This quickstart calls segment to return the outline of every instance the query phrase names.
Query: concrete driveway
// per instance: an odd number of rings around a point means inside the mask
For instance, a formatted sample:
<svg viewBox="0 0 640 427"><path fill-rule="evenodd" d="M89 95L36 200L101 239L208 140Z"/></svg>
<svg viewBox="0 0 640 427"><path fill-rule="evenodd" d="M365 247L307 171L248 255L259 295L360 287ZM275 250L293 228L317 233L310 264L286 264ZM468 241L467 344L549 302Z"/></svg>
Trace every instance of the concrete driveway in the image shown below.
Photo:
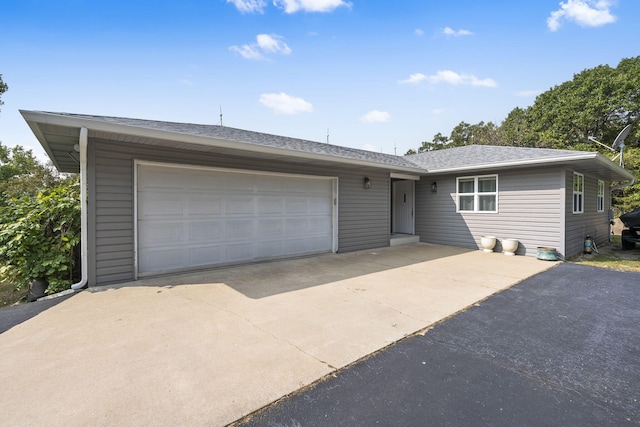
<svg viewBox="0 0 640 427"><path fill-rule="evenodd" d="M436 245L415 244L353 253L329 255L177 275L87 290L0 334L0 413L14 425L225 425L413 333L423 329L556 264L525 257L510 257Z"/></svg>

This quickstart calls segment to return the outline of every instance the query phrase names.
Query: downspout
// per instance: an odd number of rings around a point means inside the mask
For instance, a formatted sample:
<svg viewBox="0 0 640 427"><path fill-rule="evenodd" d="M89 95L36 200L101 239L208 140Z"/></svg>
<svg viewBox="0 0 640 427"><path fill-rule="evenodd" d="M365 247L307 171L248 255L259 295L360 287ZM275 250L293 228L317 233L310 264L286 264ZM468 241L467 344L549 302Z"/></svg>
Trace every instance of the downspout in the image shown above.
<svg viewBox="0 0 640 427"><path fill-rule="evenodd" d="M81 214L81 280L71 285L71 289L75 290L79 290L85 287L88 281L88 257L87 236L88 224L87 201L87 156L88 134L88 129L84 127L80 128L79 145L80 175L80 192Z"/></svg>

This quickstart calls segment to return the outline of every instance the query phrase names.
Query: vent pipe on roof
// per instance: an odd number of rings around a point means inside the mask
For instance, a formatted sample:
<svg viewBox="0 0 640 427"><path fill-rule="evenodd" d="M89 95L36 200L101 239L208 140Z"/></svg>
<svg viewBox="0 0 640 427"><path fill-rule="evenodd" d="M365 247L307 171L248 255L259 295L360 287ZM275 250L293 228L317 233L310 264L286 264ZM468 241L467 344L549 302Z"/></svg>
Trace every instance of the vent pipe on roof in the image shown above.
<svg viewBox="0 0 640 427"><path fill-rule="evenodd" d="M80 128L79 145L80 179L80 192L81 214L81 280L71 285L71 289L76 290L82 289L87 285L88 279L88 262L87 231L88 227L87 198L87 156L88 134L88 129L84 127Z"/></svg>

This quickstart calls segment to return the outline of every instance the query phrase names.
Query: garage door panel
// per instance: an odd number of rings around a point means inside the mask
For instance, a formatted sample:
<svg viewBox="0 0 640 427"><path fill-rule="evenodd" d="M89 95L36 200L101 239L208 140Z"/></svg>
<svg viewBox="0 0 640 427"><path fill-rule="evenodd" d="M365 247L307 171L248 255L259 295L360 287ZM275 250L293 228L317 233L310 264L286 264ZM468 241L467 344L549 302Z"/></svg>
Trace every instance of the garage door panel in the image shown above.
<svg viewBox="0 0 640 427"><path fill-rule="evenodd" d="M138 274L144 274L234 263L262 259L331 251L333 244L333 184L331 178L321 178L250 173L144 164L138 164L137 194Z"/></svg>
<svg viewBox="0 0 640 427"><path fill-rule="evenodd" d="M247 242L245 243L234 243L225 245L226 251L226 262L235 262L249 260L257 258L254 253L254 242Z"/></svg>
<svg viewBox="0 0 640 427"><path fill-rule="evenodd" d="M281 257L286 255L285 248L285 242L282 240L277 240L273 241L264 241L256 243L256 254L257 258L262 259L266 258Z"/></svg>
<svg viewBox="0 0 640 427"><path fill-rule="evenodd" d="M180 192L169 191L147 190L139 194L138 201L139 217L157 216L164 217L175 215L183 215L184 197Z"/></svg>
<svg viewBox="0 0 640 427"><path fill-rule="evenodd" d="M331 224L331 219L323 217L311 217L307 220L308 222L307 227L309 234L315 234L330 235L330 233L327 233L327 230L330 230Z"/></svg>
<svg viewBox="0 0 640 427"><path fill-rule="evenodd" d="M189 248L188 251L189 267L205 266L208 265L224 263L225 261L225 249L223 245L214 245L212 246L201 246Z"/></svg>
<svg viewBox="0 0 640 427"><path fill-rule="evenodd" d="M310 180L306 182L305 189L306 194L317 194L324 195L332 191L332 185L331 181L323 180Z"/></svg>
<svg viewBox="0 0 640 427"><path fill-rule="evenodd" d="M309 198L308 204L309 206L309 210L310 214L316 215L320 215L324 216L331 215L332 211L332 205L327 203L326 198L315 197L313 198Z"/></svg>
<svg viewBox="0 0 640 427"><path fill-rule="evenodd" d="M223 174L212 171L200 171L194 170L185 175L185 185L187 189L195 191L200 190L206 192L210 190L224 190L226 183Z"/></svg>
<svg viewBox="0 0 640 427"><path fill-rule="evenodd" d="M255 183L255 175L251 174L237 173L231 173L226 175L226 190L234 192L238 191L247 192L253 192Z"/></svg>
<svg viewBox="0 0 640 427"><path fill-rule="evenodd" d="M178 169L162 167L148 167L144 175L138 175L138 188L161 189L182 189L184 186L183 177L179 172L183 169Z"/></svg>
<svg viewBox="0 0 640 427"><path fill-rule="evenodd" d="M257 180L256 185L256 191L259 193L278 193L280 194L284 192L283 186L284 178L279 176L270 176L266 175Z"/></svg>
<svg viewBox="0 0 640 427"><path fill-rule="evenodd" d="M190 216L219 216L223 214L224 210L224 201L223 197L209 194L191 194L187 195L187 211Z"/></svg>
<svg viewBox="0 0 640 427"><path fill-rule="evenodd" d="M284 232L289 235L299 235L303 236L307 234L309 230L307 226L308 222L307 218L286 218L285 223Z"/></svg>
<svg viewBox="0 0 640 427"><path fill-rule="evenodd" d="M138 242L139 248L151 248L162 245L173 245L177 242L181 241L184 234L184 222L156 221L145 221L140 223L140 227L144 228L146 232L140 235Z"/></svg>
<svg viewBox="0 0 640 427"><path fill-rule="evenodd" d="M253 215L255 212L255 205L253 196L242 197L232 196L227 199L225 213L229 215Z"/></svg>
<svg viewBox="0 0 640 427"><path fill-rule="evenodd" d="M284 211L284 198L276 196L261 196L257 198L256 202L257 210L257 214L261 216L264 215L282 215Z"/></svg>
<svg viewBox="0 0 640 427"><path fill-rule="evenodd" d="M246 238L251 238L254 234L254 219L245 219L243 220L230 220L226 221L226 233L225 235L228 240L232 240Z"/></svg>
<svg viewBox="0 0 640 427"><path fill-rule="evenodd" d="M139 269L142 271L157 271L177 269L183 268L187 263L186 255L183 249L178 247L173 248L155 249L148 249L140 252L139 261Z"/></svg>
<svg viewBox="0 0 640 427"><path fill-rule="evenodd" d="M317 237L306 238L306 245L308 252L314 252L321 251L327 244L331 244L331 236L315 236Z"/></svg>
<svg viewBox="0 0 640 427"><path fill-rule="evenodd" d="M305 214L309 213L308 205L308 201L306 197L287 197L285 200L285 215L298 214Z"/></svg>
<svg viewBox="0 0 640 427"><path fill-rule="evenodd" d="M188 225L188 232L189 240L193 242L206 241L221 241L224 237L224 221L220 220L209 220L211 221L200 222L202 221L194 222L190 222Z"/></svg>
<svg viewBox="0 0 640 427"><path fill-rule="evenodd" d="M279 218L275 219L259 219L257 223L257 228L256 233L259 238L270 238L282 235L284 230L284 220Z"/></svg>

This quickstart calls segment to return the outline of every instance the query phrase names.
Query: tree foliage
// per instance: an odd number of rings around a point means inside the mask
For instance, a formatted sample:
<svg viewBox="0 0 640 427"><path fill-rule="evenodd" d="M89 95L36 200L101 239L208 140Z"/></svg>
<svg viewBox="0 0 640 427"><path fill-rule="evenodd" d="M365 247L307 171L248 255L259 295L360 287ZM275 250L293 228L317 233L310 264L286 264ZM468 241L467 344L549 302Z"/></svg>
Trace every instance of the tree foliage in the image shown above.
<svg viewBox="0 0 640 427"><path fill-rule="evenodd" d="M20 146L9 148L0 143L0 282L15 284L18 289L26 288L31 279L44 278L50 283L49 292L54 292L68 287L73 281L80 234L80 217L79 186L77 176L59 174L50 164L44 165L34 156L31 150L27 150Z"/></svg>
<svg viewBox="0 0 640 427"><path fill-rule="evenodd" d="M4 82L2 78L2 74L0 74L0 106L2 106L4 104L1 98L2 98L2 96L8 89L8 85Z"/></svg>
<svg viewBox="0 0 640 427"><path fill-rule="evenodd" d="M589 141L590 136L610 146L619 132L628 124L635 124L630 135L626 138L625 167L640 177L640 150L638 142L640 137L640 57L622 59L616 68L605 65L601 65L574 75L573 79L556 86L539 95L531 106L525 108L515 107L498 127L493 122L470 124L463 121L455 127L448 138L443 138L439 132L431 142L425 140L417 152L474 144L479 144L566 149L588 151L598 151L609 157L612 153ZM640 205L640 183L614 193L614 199L617 206L623 212Z"/></svg>
<svg viewBox="0 0 640 427"><path fill-rule="evenodd" d="M5 206L10 199L15 198L19 198L25 195L30 195L35 197L42 188L51 188L76 178L58 173L51 164L42 164L33 154L31 150L25 150L22 146L6 147L0 142L0 207Z"/></svg>
<svg viewBox="0 0 640 427"><path fill-rule="evenodd" d="M79 186L75 183L65 183L54 188L45 190L34 197L26 195L18 199L12 199L0 212L3 220L0 226L0 280L15 284L19 289L27 286L30 280L38 278L46 279L49 283L49 293L67 288L72 283L77 250L80 239L80 217Z"/></svg>

